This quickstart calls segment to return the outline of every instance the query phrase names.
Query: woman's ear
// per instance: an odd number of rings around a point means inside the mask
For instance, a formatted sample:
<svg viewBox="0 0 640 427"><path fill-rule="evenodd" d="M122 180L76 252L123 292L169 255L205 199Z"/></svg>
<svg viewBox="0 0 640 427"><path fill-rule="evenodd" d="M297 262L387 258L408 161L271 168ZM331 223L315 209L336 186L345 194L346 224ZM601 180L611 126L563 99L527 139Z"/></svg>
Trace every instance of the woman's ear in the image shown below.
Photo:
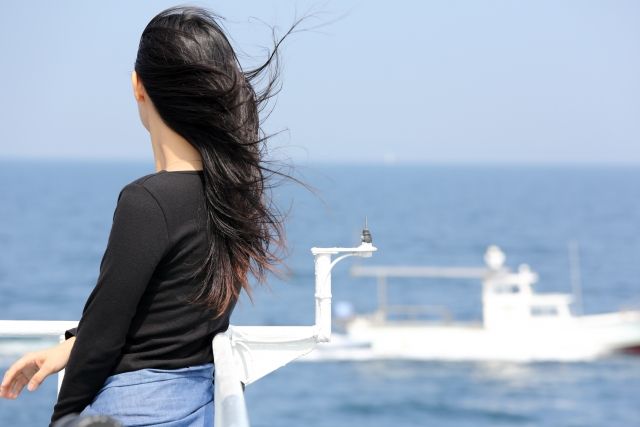
<svg viewBox="0 0 640 427"><path fill-rule="evenodd" d="M151 103L143 102L146 101L146 92L137 74L134 69L131 76L134 97L136 100L140 119L144 127L149 130L148 110Z"/></svg>
<svg viewBox="0 0 640 427"><path fill-rule="evenodd" d="M142 86L141 82L135 70L133 70L131 75L132 85L133 89L134 97L138 102L144 100L144 90Z"/></svg>

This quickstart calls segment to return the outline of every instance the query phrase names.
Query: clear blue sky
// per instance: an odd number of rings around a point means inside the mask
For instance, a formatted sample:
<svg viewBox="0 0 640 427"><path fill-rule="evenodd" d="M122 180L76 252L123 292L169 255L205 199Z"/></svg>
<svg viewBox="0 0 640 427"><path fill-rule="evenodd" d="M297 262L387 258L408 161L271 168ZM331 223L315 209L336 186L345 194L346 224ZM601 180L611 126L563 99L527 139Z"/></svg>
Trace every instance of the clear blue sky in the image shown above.
<svg viewBox="0 0 640 427"><path fill-rule="evenodd" d="M274 155L301 161L555 163L640 163L640 2L636 1L384 1L226 1L189 2L211 8L227 18L227 27L236 43L251 55L264 53L259 46L268 46L270 34L262 20L285 30L295 17L316 3L322 21L335 21L319 30L295 35L283 49L284 67L283 88L266 129L290 129L272 142L285 148ZM140 35L147 22L159 11L177 2L101 1L28 1L11 1L3 5L0 35L2 62L0 85L0 157L51 157L153 159L147 132L140 124L129 81Z"/></svg>

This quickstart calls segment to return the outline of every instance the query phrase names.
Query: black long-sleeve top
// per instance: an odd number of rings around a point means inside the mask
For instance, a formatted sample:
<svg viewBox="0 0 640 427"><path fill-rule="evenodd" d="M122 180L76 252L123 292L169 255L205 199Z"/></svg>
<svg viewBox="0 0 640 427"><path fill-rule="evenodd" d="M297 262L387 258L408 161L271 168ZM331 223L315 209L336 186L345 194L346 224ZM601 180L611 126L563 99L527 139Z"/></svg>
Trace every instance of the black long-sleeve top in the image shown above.
<svg viewBox="0 0 640 427"><path fill-rule="evenodd" d="M86 302L78 327L66 332L66 338L76 335L50 425L66 414L82 411L94 398L109 375L147 368L173 369L213 362L211 342L215 334L227 329L235 300L224 315L213 321L212 310L206 310L185 301L200 284L196 278L187 278L200 264L206 255L210 240L206 232L206 215L202 171L162 171L138 178L124 186L119 194L107 246L100 264L100 272L95 287Z"/></svg>

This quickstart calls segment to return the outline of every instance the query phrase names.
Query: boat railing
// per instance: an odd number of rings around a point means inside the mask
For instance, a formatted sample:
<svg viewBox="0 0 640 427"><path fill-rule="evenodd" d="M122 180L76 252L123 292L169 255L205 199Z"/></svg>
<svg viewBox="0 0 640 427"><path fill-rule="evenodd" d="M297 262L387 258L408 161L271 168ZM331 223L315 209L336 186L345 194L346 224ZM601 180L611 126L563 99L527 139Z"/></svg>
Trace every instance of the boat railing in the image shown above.
<svg viewBox="0 0 640 427"><path fill-rule="evenodd" d="M313 350L318 341L315 327L295 326L232 326L227 331L216 335L211 343L215 362L214 377L214 425L222 427L249 427L249 419L244 394L244 385L254 381L286 363ZM0 320L0 339L14 339L35 338L65 341L65 331L78 325L78 321L14 320ZM59 393L65 370L57 373L57 394Z"/></svg>
<svg viewBox="0 0 640 427"><path fill-rule="evenodd" d="M214 426L219 427L250 427L249 419L244 394L244 387L296 359L310 352L321 342L329 342L331 334L331 272L336 263L349 256L371 257L376 250L371 241L371 235L365 225L360 246L353 248L332 247L328 248L311 248L315 264L315 324L311 326L239 326L231 325L225 332L216 334L212 342L214 362ZM0 338L49 337L63 341L65 331L78 325L77 321L0 320ZM58 373L57 393L59 393L64 376L64 369ZM339 255L333 260L332 255Z"/></svg>
<svg viewBox="0 0 640 427"><path fill-rule="evenodd" d="M388 304L388 278L394 278L417 279L421 278L434 279L485 279L496 273L496 269L490 266L484 267L445 267L423 266L406 266L377 265L370 266L352 265L350 269L351 277L371 277L377 280L377 298L378 306L373 315L374 320L382 322L388 321L390 316L396 314L407 316L411 320L415 320L422 316L438 315L443 323L450 323L453 319L453 315L447 307L431 305L410 305Z"/></svg>
<svg viewBox="0 0 640 427"><path fill-rule="evenodd" d="M434 305L405 305L395 304L393 305L387 305L381 314L383 321L394 320L393 316L402 316L407 319L412 320L423 320L427 317L430 319L435 318L445 323L449 323L453 321L453 315L450 309L444 306Z"/></svg>

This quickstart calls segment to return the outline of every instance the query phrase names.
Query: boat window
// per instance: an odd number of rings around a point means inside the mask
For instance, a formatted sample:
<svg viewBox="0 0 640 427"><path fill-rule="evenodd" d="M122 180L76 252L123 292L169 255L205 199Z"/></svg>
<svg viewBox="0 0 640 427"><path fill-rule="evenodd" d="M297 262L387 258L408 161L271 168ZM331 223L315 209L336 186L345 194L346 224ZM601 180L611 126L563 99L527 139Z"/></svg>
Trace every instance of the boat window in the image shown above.
<svg viewBox="0 0 640 427"><path fill-rule="evenodd" d="M495 291L495 292L501 294L515 294L520 292L520 288L518 285L512 284L505 284L494 287Z"/></svg>
<svg viewBox="0 0 640 427"><path fill-rule="evenodd" d="M558 309L556 306L550 305L543 305L539 306L532 306L531 309L531 315L535 317L557 316L558 314Z"/></svg>

